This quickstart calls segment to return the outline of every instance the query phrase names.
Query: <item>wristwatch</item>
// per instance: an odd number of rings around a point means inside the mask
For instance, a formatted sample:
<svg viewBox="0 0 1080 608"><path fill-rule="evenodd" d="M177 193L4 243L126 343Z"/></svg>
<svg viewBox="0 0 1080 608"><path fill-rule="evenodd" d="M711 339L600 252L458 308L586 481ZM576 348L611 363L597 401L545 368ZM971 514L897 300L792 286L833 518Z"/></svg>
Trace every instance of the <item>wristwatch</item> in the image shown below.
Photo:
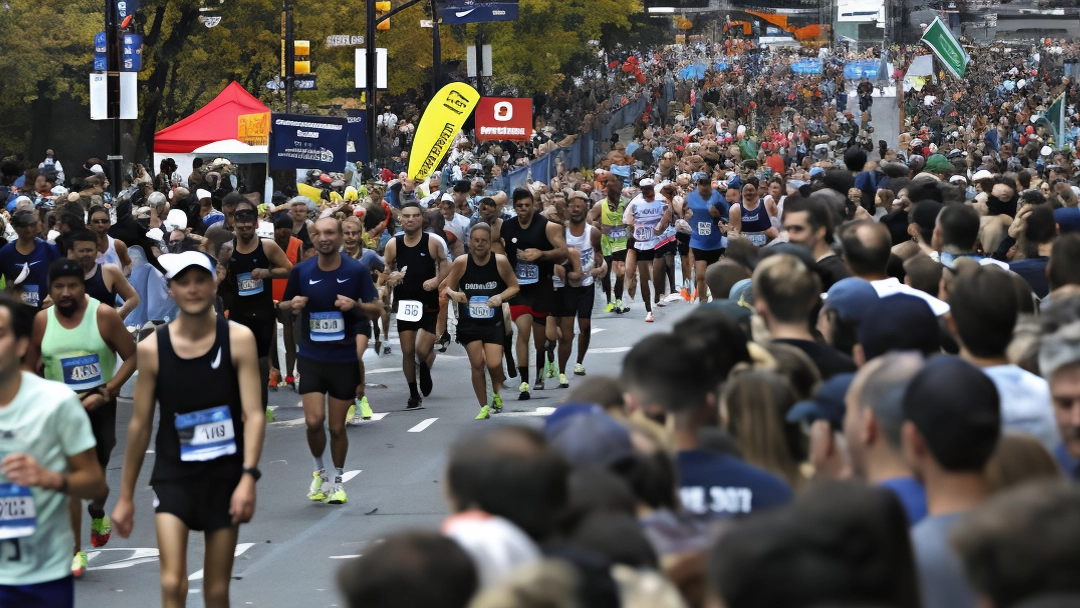
<svg viewBox="0 0 1080 608"><path fill-rule="evenodd" d="M242 469L242 474L250 474L255 482L258 482L262 475L261 471L256 467L246 467Z"/></svg>

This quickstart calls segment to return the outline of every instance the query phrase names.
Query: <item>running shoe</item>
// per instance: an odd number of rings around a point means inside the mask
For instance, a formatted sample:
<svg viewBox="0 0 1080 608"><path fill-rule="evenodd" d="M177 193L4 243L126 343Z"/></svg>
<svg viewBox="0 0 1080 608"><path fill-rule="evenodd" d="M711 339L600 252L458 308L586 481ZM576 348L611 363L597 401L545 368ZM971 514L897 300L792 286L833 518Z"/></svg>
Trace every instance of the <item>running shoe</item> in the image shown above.
<svg viewBox="0 0 1080 608"><path fill-rule="evenodd" d="M431 375L430 368L422 362L418 362L417 366L419 373L419 387L423 396L429 396L433 388L433 383Z"/></svg>
<svg viewBox="0 0 1080 608"><path fill-rule="evenodd" d="M530 399L530 392L529 394L530 387L527 382L522 382L519 386L519 400L526 400Z"/></svg>
<svg viewBox="0 0 1080 608"><path fill-rule="evenodd" d="M606 306L603 312L610 313L615 309L615 302L611 302L609 301Z"/></svg>
<svg viewBox="0 0 1080 608"><path fill-rule="evenodd" d="M682 299L686 301L691 301L691 295L689 289L684 285L681 289L679 294Z"/></svg>
<svg viewBox="0 0 1080 608"><path fill-rule="evenodd" d="M380 340L377 336L374 343L374 350L377 356L381 351L381 342Z"/></svg>
<svg viewBox="0 0 1080 608"><path fill-rule="evenodd" d="M308 499L314 501L325 501L327 496L323 490L323 484L329 480L324 476L326 471L315 471L313 474L313 479L307 495Z"/></svg>
<svg viewBox="0 0 1080 608"><path fill-rule="evenodd" d="M285 385L290 388L297 390L296 379L292 376L286 376L285 381Z"/></svg>
<svg viewBox="0 0 1080 608"><path fill-rule="evenodd" d="M359 401L360 417L364 420L371 420L373 413L368 401L366 396Z"/></svg>
<svg viewBox="0 0 1080 608"><path fill-rule="evenodd" d="M488 405L485 405L481 407L480 413L476 416L475 420L485 420L490 418L490 409Z"/></svg>
<svg viewBox="0 0 1080 608"><path fill-rule="evenodd" d="M109 516L104 516L100 518L92 518L91 527L91 543L93 547L97 548L105 546L111 538L111 522Z"/></svg>
<svg viewBox="0 0 1080 608"><path fill-rule="evenodd" d="M71 569L72 573L75 578L81 578L85 572L87 567L87 554L84 552L78 552L73 557Z"/></svg>
<svg viewBox="0 0 1080 608"><path fill-rule="evenodd" d="M277 391L280 380L280 372L276 369L270 371L269 378L268 386L269 390L273 391Z"/></svg>
<svg viewBox="0 0 1080 608"><path fill-rule="evenodd" d="M544 374L541 374L534 383L533 388L535 390L545 390L544 381Z"/></svg>
<svg viewBox="0 0 1080 608"><path fill-rule="evenodd" d="M614 312L617 314L623 314L623 303L621 299L614 300Z"/></svg>
<svg viewBox="0 0 1080 608"><path fill-rule="evenodd" d="M444 333L439 339L436 344L438 345L440 353L445 353L450 342L451 342L451 338L448 332L444 332Z"/></svg>
<svg viewBox="0 0 1080 608"><path fill-rule="evenodd" d="M671 293L662 301L667 302L677 302L684 299L682 295L678 293Z"/></svg>
<svg viewBox="0 0 1080 608"><path fill-rule="evenodd" d="M579 363L575 365L575 366L573 371L574 375L582 376L586 375L585 367Z"/></svg>
<svg viewBox="0 0 1080 608"><path fill-rule="evenodd" d="M360 421L356 415L357 409L356 401L355 403L350 405L347 411L346 418L346 424L349 425L359 424Z"/></svg>
<svg viewBox="0 0 1080 608"><path fill-rule="evenodd" d="M343 504L348 502L346 494L341 483L334 483L329 489L323 501L325 504Z"/></svg>
<svg viewBox="0 0 1080 608"><path fill-rule="evenodd" d="M567 376L564 374L560 373L558 376L559 388L569 388L569 382Z"/></svg>
<svg viewBox="0 0 1080 608"><path fill-rule="evenodd" d="M555 363L552 360L545 365L546 371L546 377L554 379L558 375Z"/></svg>
<svg viewBox="0 0 1080 608"><path fill-rule="evenodd" d="M662 307L666 306L666 303L664 299L659 299L661 300L656 301L654 305L658 307Z"/></svg>
<svg viewBox="0 0 1080 608"><path fill-rule="evenodd" d="M391 347L388 345L384 345L382 352L383 355L390 355L392 351L391 352Z"/></svg>
<svg viewBox="0 0 1080 608"><path fill-rule="evenodd" d="M652 312L648 312L644 321L650 323L654 322L654 317Z"/></svg>
<svg viewBox="0 0 1080 608"><path fill-rule="evenodd" d="M266 423L270 423L275 422L276 418L273 410L268 407L265 410L265 415Z"/></svg>
<svg viewBox="0 0 1080 608"><path fill-rule="evenodd" d="M407 409L416 409L421 407L422 399L418 396L416 397L410 397L407 403Z"/></svg>
<svg viewBox="0 0 1080 608"><path fill-rule="evenodd" d="M501 413L503 406L503 401L501 397L498 393L494 393L491 408L492 413Z"/></svg>

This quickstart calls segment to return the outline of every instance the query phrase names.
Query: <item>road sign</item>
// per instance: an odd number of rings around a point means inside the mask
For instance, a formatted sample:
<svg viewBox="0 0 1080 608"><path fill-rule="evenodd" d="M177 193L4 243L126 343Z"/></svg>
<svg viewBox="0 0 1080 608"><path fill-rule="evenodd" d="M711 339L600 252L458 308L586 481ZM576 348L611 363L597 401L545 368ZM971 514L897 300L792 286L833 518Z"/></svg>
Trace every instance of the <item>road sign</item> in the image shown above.
<svg viewBox="0 0 1080 608"><path fill-rule="evenodd" d="M138 72L141 68L142 40L142 36L138 34L123 34L121 42L122 51L121 66L121 71L130 72Z"/></svg>
<svg viewBox="0 0 1080 608"><path fill-rule="evenodd" d="M105 32L99 32L95 34L94 43L94 48L93 67L94 71L107 71L107 38Z"/></svg>
<svg viewBox="0 0 1080 608"><path fill-rule="evenodd" d="M365 41L363 36L343 35L329 35L326 40L326 46L329 48L351 46L358 46L363 45Z"/></svg>
<svg viewBox="0 0 1080 608"><path fill-rule="evenodd" d="M310 73L308 74L296 74L293 78L293 86L295 90L317 90L316 81L316 74Z"/></svg>

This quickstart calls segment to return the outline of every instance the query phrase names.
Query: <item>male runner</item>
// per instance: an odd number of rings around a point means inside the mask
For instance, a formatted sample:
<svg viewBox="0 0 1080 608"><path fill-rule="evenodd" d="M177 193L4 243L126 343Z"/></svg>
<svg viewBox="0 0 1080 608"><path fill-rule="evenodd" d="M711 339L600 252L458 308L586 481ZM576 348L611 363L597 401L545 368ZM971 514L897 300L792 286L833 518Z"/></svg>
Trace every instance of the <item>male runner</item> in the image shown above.
<svg viewBox="0 0 1080 608"><path fill-rule="evenodd" d="M123 321L140 304L141 298L125 277L119 266L96 262L97 256L96 236L87 230L70 233L65 239L68 246L67 256L81 266L84 272L86 294L113 309L117 296L123 299L123 304L117 311Z"/></svg>
<svg viewBox="0 0 1080 608"><path fill-rule="evenodd" d="M650 290L651 268L659 238L659 234L663 232L671 221L672 211L664 200L656 198L653 179L645 178L639 182L641 193L627 205L623 215L623 223L633 227L633 247L628 250L627 261L632 267L635 261L640 279L641 294L647 313L645 322L654 322Z"/></svg>
<svg viewBox="0 0 1080 608"><path fill-rule="evenodd" d="M108 235L108 231L112 225L109 211L104 207L95 205L88 210L88 228L97 236L96 245L97 254L96 261L102 263L114 264L123 271L130 271L132 263L125 243ZM160 193L156 193L163 197Z"/></svg>
<svg viewBox="0 0 1080 608"><path fill-rule="evenodd" d="M52 261L63 256L58 247L39 238L40 226L38 215L32 211L16 211L12 216L10 222L18 237L16 241L7 244L0 249L0 272L6 280L7 289L12 291L24 304L37 308L41 307L47 291L49 266Z"/></svg>
<svg viewBox="0 0 1080 608"><path fill-rule="evenodd" d="M520 290L510 303L511 319L519 330L516 344L518 368L522 381L519 387L519 400L526 400L530 398L528 381L529 339L532 333L536 355L537 382L541 381L545 358L545 324L541 322L554 307L553 266L568 259L563 226L549 221L540 214L532 192L525 188L516 188L512 194L513 206L518 216L503 222L499 234L493 231L492 242L500 240L509 261L514 267Z"/></svg>
<svg viewBox="0 0 1080 608"><path fill-rule="evenodd" d="M429 395L433 387L430 370L435 358L434 346L439 308L439 286L449 271L445 246L442 241L423 231L423 212L416 201L403 204L399 218L404 233L387 242L384 254L385 267L390 274L387 283L394 287L394 306L397 316L397 326L402 350L403 370L410 392L406 409L414 409L421 406L422 398ZM416 379L419 371L419 392Z"/></svg>
<svg viewBox="0 0 1080 608"><path fill-rule="evenodd" d="M567 247L580 252L582 278L578 286L572 280L562 289L564 301L563 309L567 314L560 319L561 339L559 343L559 386L566 389L569 385L565 372L571 353L574 337L574 318L578 318L578 345L577 362L573 371L575 375L585 376L585 369L583 363L591 339L591 318L595 297L594 279L608 274L607 265L604 259L600 232L586 221L588 210L588 195L579 191L571 194L569 202L569 218L565 238ZM598 259L601 265L595 266Z"/></svg>
<svg viewBox="0 0 1080 608"><path fill-rule="evenodd" d="M697 188L687 195L683 218L690 224L690 247L694 256L695 290L700 303L708 301L708 290L706 280L707 267L720 259L726 248L726 239L723 233L728 228L721 225L728 222L729 205L724 197L714 190L709 176L703 176L698 179ZM726 294L713 294L717 298L726 297Z"/></svg>
<svg viewBox="0 0 1080 608"><path fill-rule="evenodd" d="M30 348L25 360L25 369L37 374L44 365L44 378L65 384L78 395L89 417L96 445L96 457L102 469L106 468L116 441L117 396L120 389L136 370L135 343L116 310L86 295L83 266L73 260L62 258L53 261L49 270L49 293L54 305L37 313L33 323ZM91 519L91 545L96 548L108 543L111 532L110 522L104 510L108 487L103 493L93 497L88 509ZM87 555L81 547L81 498L69 501L69 516L75 540L74 556L71 568L74 577L82 577L87 565ZM117 356L123 359L123 365L116 369Z"/></svg>
<svg viewBox="0 0 1080 608"><path fill-rule="evenodd" d="M291 309L294 314L301 315L298 363L302 401L307 429L307 439L315 465L311 486L307 495L310 500L338 504L347 502L342 479L349 441L345 429L347 412L355 400L364 397L364 366L358 353L366 350L371 333L370 319L378 316L381 306L368 269L364 264L341 253L343 237L340 223L334 217L318 219L310 232L318 255L295 266L292 271L280 307ZM326 443L324 424L329 421L331 455L335 469L334 483L327 488L322 487L328 480L323 459Z"/></svg>
<svg viewBox="0 0 1080 608"><path fill-rule="evenodd" d="M21 359L29 351L31 327L26 309L9 295L0 293L0 453L0 495L4 504L5 517L0 518L0 606L7 608L72 608L74 604L74 586L69 562L74 542L65 507L66 498L91 499L107 493L104 474L96 459L94 438L90 423L79 400L70 389L20 369Z"/></svg>
<svg viewBox="0 0 1080 608"><path fill-rule="evenodd" d="M730 206L730 223L729 238L735 238L744 237L756 246L761 247L778 236L779 232L772 224L767 212L766 206L759 197L758 182L757 177L749 177L743 182L741 202Z"/></svg>
<svg viewBox="0 0 1080 608"><path fill-rule="evenodd" d="M512 267L505 256L491 252L491 228L482 221L471 228L469 238L469 253L454 260L445 283L449 299L459 304L458 315L457 340L465 347L470 361L472 385L481 408L476 420L489 419L491 411L501 412L502 402L499 392L503 382L502 353L505 332L503 326L502 303L511 298L520 290ZM490 407L487 400L484 372L485 364L491 379L493 395Z"/></svg>
<svg viewBox="0 0 1080 608"><path fill-rule="evenodd" d="M150 481L154 497L157 544L160 554L162 608L181 608L187 604L188 578L187 551L190 531L204 531L203 595L206 606L221 607L229 606L229 589L239 524L249 522L254 513L256 496L255 485L261 475L257 467L265 433L265 418L259 399L259 373L255 338L249 329L214 313L217 285L215 261L202 252L190 251L178 254L164 254L157 259L166 272L169 294L179 307L179 315L138 344L138 369L119 497L112 513L112 524L121 537L129 538L134 524L134 495L145 455L149 446L157 402L160 406L153 470Z"/></svg>
<svg viewBox="0 0 1080 608"><path fill-rule="evenodd" d="M293 267L285 253L272 238L259 238L256 234L258 215L255 205L246 198L237 203L233 215L234 237L231 255L221 261L227 270L219 286L219 290L229 311L229 319L249 328L255 336L262 390L261 397L267 422L274 422L273 412L268 408L270 349L276 347L276 317L271 286L266 280L273 278L287 278Z"/></svg>
<svg viewBox="0 0 1080 608"><path fill-rule="evenodd" d="M623 220L623 215L628 201L622 197L622 180L611 172L605 176L605 182L607 197L595 205L589 210L588 221L601 232L601 244L606 264L614 271L615 277L614 293L616 298L612 301L612 287L609 274L602 275L602 282L607 298L606 312L623 313L622 297L624 286L625 263L627 252L627 227Z"/></svg>

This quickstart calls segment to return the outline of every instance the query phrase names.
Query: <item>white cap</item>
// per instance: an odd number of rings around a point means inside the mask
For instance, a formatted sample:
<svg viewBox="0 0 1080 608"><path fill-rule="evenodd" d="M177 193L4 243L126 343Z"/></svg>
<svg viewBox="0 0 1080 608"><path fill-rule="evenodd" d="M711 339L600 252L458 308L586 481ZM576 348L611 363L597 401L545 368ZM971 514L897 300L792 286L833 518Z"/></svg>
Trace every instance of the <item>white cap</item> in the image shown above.
<svg viewBox="0 0 1080 608"><path fill-rule="evenodd" d="M972 177L972 182L980 181L986 179L993 179L993 174L989 171L984 169L976 172Z"/></svg>
<svg viewBox="0 0 1080 608"><path fill-rule="evenodd" d="M453 203L454 203L454 199L453 195L448 192L443 194L440 200L441 201L447 201Z"/></svg>
<svg viewBox="0 0 1080 608"><path fill-rule="evenodd" d="M962 183L966 184L968 179L962 175L954 175L949 178L949 183Z"/></svg>
<svg viewBox="0 0 1080 608"><path fill-rule="evenodd" d="M190 266L197 266L206 270L216 279L216 268L214 263L211 258L207 254L197 251L187 251L177 254L164 254L156 258L160 264L166 271L165 276L169 279L175 278L179 274Z"/></svg>
<svg viewBox="0 0 1080 608"><path fill-rule="evenodd" d="M147 199L148 204L152 206L160 205L166 202L165 194L157 191L151 193Z"/></svg>
<svg viewBox="0 0 1080 608"><path fill-rule="evenodd" d="M1048 156L1052 154L1052 150L1050 146L1043 146L1040 152L1041 156Z"/></svg>
<svg viewBox="0 0 1080 608"><path fill-rule="evenodd" d="M69 190L63 186L56 186L51 189L50 193L54 196L63 196L68 194Z"/></svg>
<svg viewBox="0 0 1080 608"><path fill-rule="evenodd" d="M32 203L32 199L24 195L20 195L14 200L16 207L21 203Z"/></svg>
<svg viewBox="0 0 1080 608"><path fill-rule="evenodd" d="M197 200L201 200L207 198L213 198L210 192L204 189L197 189L196 194Z"/></svg>
<svg viewBox="0 0 1080 608"><path fill-rule="evenodd" d="M645 178L641 180L638 184L640 188L653 187L655 184L654 180L650 178Z"/></svg>
<svg viewBox="0 0 1080 608"><path fill-rule="evenodd" d="M149 230L146 234L147 238L155 241L164 242L164 234L162 230L158 228L154 228Z"/></svg>
<svg viewBox="0 0 1080 608"><path fill-rule="evenodd" d="M173 230L186 230L187 226L187 216L181 209L172 209L169 212L163 224L170 232Z"/></svg>
<svg viewBox="0 0 1080 608"><path fill-rule="evenodd" d="M90 169L90 171L94 174L104 175L104 171L102 167L98 164L94 164Z"/></svg>

